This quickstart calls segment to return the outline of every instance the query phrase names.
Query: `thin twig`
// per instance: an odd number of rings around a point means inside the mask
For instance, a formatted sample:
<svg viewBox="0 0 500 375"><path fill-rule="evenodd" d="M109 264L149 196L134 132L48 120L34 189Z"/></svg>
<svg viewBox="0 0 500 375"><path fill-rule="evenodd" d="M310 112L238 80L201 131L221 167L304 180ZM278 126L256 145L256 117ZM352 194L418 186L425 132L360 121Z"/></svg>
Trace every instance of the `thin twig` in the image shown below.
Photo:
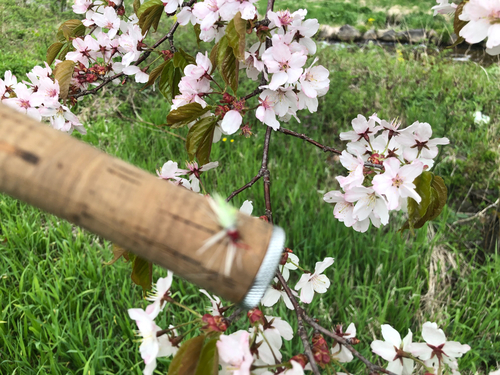
<svg viewBox="0 0 500 375"><path fill-rule="evenodd" d="M452 225L456 225L465 223L473 220L479 217L481 217L490 209L498 206L500 202L500 198L493 203L488 206L479 212L468 218L459 220L452 223Z"/></svg>
<svg viewBox="0 0 500 375"><path fill-rule="evenodd" d="M271 127L267 127L264 143L264 149L263 153L262 166L261 170L263 171L264 187L264 191L266 211L266 215L272 225L273 222L271 202L270 189L270 173L268 167L268 157L270 140L272 129Z"/></svg>
<svg viewBox="0 0 500 375"><path fill-rule="evenodd" d="M146 121L145 122L142 118L136 119L130 118L124 115L119 111L117 110L118 115L115 117L132 122L143 123L152 126L156 128L161 132L166 133L180 139L185 142L187 139L173 132L166 130L162 127L153 123Z"/></svg>
<svg viewBox="0 0 500 375"><path fill-rule="evenodd" d="M245 311L241 308L237 308L226 320L227 320L229 324L232 324L239 320L241 317L241 313Z"/></svg>
<svg viewBox="0 0 500 375"><path fill-rule="evenodd" d="M285 134L293 136L304 140L312 144L321 149L325 152L331 152L340 155L342 154L342 152L334 148L327 146L323 145L320 143L312 139L304 134L301 134L285 128L281 127L277 130Z"/></svg>
<svg viewBox="0 0 500 375"><path fill-rule="evenodd" d="M228 202L235 196L245 190L249 188L257 182L264 174L262 168L255 177L249 182L240 188L234 191L226 198L226 202Z"/></svg>
<svg viewBox="0 0 500 375"><path fill-rule="evenodd" d="M304 351L310 362L312 371L315 375L320 373L316 362L314 358L307 333L304 326L303 317L303 310L298 303L292 293L290 288L279 271L277 271L276 274L285 291L289 297L294 307L297 318L298 324L298 332L301 338L304 347Z"/></svg>

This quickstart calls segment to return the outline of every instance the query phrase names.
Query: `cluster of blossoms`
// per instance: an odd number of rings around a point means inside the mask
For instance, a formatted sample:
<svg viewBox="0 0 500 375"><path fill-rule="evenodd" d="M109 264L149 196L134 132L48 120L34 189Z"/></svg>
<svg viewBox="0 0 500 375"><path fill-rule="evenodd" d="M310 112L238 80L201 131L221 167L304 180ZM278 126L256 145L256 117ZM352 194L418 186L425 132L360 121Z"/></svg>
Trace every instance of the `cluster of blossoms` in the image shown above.
<svg viewBox="0 0 500 375"><path fill-rule="evenodd" d="M353 227L356 231L364 232L368 229L370 222L375 226L386 225L389 220L389 211L397 211L406 208L408 197L413 199L419 204L422 199L415 189L414 180L425 170L429 170L433 165L433 160L438 154L438 145L446 145L450 141L446 138L432 138L432 127L427 123L416 122L404 129L399 129L400 123L381 120L375 114L367 120L364 116L360 115L351 122L354 130L340 134L341 140L351 141L347 144L347 151L343 151L340 157L341 164L349 171L348 176L338 176L337 179L343 191L330 191L324 195L324 200L329 203L335 203L334 216L348 227Z"/></svg>
<svg viewBox="0 0 500 375"><path fill-rule="evenodd" d="M414 361L417 361L426 367L426 373L433 374L442 374L446 366L455 375L459 375L457 358L461 357L471 349L469 345L464 344L454 341L447 341L443 330L439 329L437 323L425 322L422 328L422 337L426 343L412 343L412 333L409 329L406 337L402 340L399 333L389 325L382 325L382 335L385 341L376 340L371 343L372 351L389 362L387 370L399 375L412 375L414 368Z"/></svg>
<svg viewBox="0 0 500 375"><path fill-rule="evenodd" d="M253 4L258 0L206 0L197 3L192 7L183 7L181 11L177 14L177 19L180 25L186 25L191 22L193 25L200 24L200 39L206 42L219 41L224 34L228 23L240 12L242 20L253 20L257 14L256 8ZM182 0L171 0L166 4L180 2L182 5Z"/></svg>
<svg viewBox="0 0 500 375"><path fill-rule="evenodd" d="M89 84L96 84L97 78L105 78L121 72L127 75L134 75L136 82L144 83L148 81L149 75L136 66L131 64L138 60L146 45L142 42L145 37L142 33L138 23L138 19L135 14L128 18L124 17L125 11L121 1L110 2L82 0L76 0L72 10L78 14L85 14L85 19L81 22L87 27L92 28L92 33L80 38L73 39L72 44L75 50L66 54L66 59L74 61L78 64L71 84L77 89L86 90Z"/></svg>
<svg viewBox="0 0 500 375"><path fill-rule="evenodd" d="M306 108L312 113L317 111L318 103L318 98L326 94L329 88L329 71L321 65L316 66L316 58L308 68L304 68L308 55L316 54L316 46L311 37L319 30L319 22L315 19L304 20L308 11L302 9L292 13L288 11L269 12L271 38L272 46L266 50L263 44L253 45L246 54L245 64L247 68L248 78L257 79L258 72L262 72L269 81L268 85L262 86L263 90L259 97L260 104L256 112L256 116L260 121L276 130L281 126L278 120L287 122L293 117L297 118L296 112Z"/></svg>
<svg viewBox="0 0 500 375"><path fill-rule="evenodd" d="M500 54L500 4L498 1L484 0L469 0L464 5L461 13L458 18L467 23L459 32L459 36L465 39L467 42L472 44L481 42L487 38L486 45L486 52L491 55L496 55ZM434 14L454 13L457 9L457 5L449 2L449 0L436 0L438 4L432 8L435 12Z"/></svg>
<svg viewBox="0 0 500 375"><path fill-rule="evenodd" d="M60 103L59 98L59 94L60 90L58 82L52 76L52 70L46 63L45 67L35 66L31 72L27 73L28 81L18 82L16 77L10 71L6 71L3 79L0 78L0 102L9 106L39 121L44 120L48 121L54 128L62 131L71 132L76 128L82 135L86 133L85 129L76 116L72 113L68 107Z"/></svg>
<svg viewBox="0 0 500 375"><path fill-rule="evenodd" d="M262 371L253 373L263 375L272 373L264 371L266 365L273 366L280 363L282 359L281 348L284 340L290 340L294 337L292 327L286 322L278 317L266 316L259 310L255 309L248 312L248 318L251 325L248 330L240 330L229 335L222 334L227 330L229 323L223 315L228 308L223 306L218 296L212 296L206 291L201 288L200 292L207 296L211 302L211 306L207 308L207 312L199 320L199 328L206 333L220 333L217 345L222 374L234 373L242 375L250 373L251 365L263 367ZM156 358L175 354L182 339L172 325L167 331L168 335L156 325L155 320L168 302L172 300L170 289L172 284L173 273L169 271L167 277L158 279L153 293L147 299L152 302L145 310L138 308L128 309L129 317L137 323L138 333L143 338L139 349L146 366L142 372L146 375L152 374L156 366ZM299 355L288 363L289 369L285 370L283 374L292 375L303 375L307 361L303 355ZM285 369L287 364L283 364Z"/></svg>

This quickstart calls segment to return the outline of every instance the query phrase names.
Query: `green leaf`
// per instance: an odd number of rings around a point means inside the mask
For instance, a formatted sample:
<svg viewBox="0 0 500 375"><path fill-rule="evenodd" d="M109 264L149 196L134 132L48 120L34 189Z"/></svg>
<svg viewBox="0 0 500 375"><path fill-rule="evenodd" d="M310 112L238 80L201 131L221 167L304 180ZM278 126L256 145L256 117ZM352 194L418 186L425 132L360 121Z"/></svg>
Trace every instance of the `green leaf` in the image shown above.
<svg viewBox="0 0 500 375"><path fill-rule="evenodd" d="M54 70L54 77L58 82L60 89L60 98L64 100L68 95L70 84L71 79L74 71L75 62L70 60L66 60L61 62L57 64Z"/></svg>
<svg viewBox="0 0 500 375"><path fill-rule="evenodd" d="M447 190L443 180L440 176L436 176L431 172L424 172L414 181L417 193L421 196L422 200L419 205L413 198L408 198L408 211L409 217L407 221L400 230L401 232L409 228L413 233L413 229L417 229L423 227L426 222L433 220L440 214L446 203L447 197Z"/></svg>
<svg viewBox="0 0 500 375"><path fill-rule="evenodd" d="M192 126L188 133L186 141L186 148L191 161L196 156L200 165L208 164L211 151L214 132L218 117L214 116L210 116L200 120Z"/></svg>
<svg viewBox="0 0 500 375"><path fill-rule="evenodd" d="M172 60L169 60L163 69L160 79L159 84L159 89L162 94L167 100L171 102L173 98L180 93L179 90L178 85L182 77L180 69L174 67Z"/></svg>
<svg viewBox="0 0 500 375"><path fill-rule="evenodd" d="M219 370L219 360L218 351L216 345L220 335L218 335L206 342L202 349L198 364L194 375L217 375Z"/></svg>
<svg viewBox="0 0 500 375"><path fill-rule="evenodd" d="M213 47L210 53L210 55L209 57L212 64L212 69L210 72L211 75L216 68L217 68L218 50L218 43L216 43Z"/></svg>
<svg viewBox="0 0 500 375"><path fill-rule="evenodd" d="M82 24L81 20L76 19L72 19L65 22L60 26L58 30L61 32L66 40L69 41L73 38L83 36L85 33L86 29L84 25Z"/></svg>
<svg viewBox="0 0 500 375"><path fill-rule="evenodd" d="M189 340L183 343L175 355L172 361L168 370L168 375L194 375L199 361L205 338L205 335L200 335Z"/></svg>
<svg viewBox="0 0 500 375"><path fill-rule="evenodd" d="M142 90L154 84L158 77L160 77L162 72L166 65L167 65L168 61L164 61L154 69L153 69L149 75L149 80L141 90Z"/></svg>
<svg viewBox="0 0 500 375"><path fill-rule="evenodd" d="M178 49L180 50L175 53L174 54L173 59L173 63L175 67L181 69L182 73L183 72L185 67L190 64L192 64L196 65L196 59L181 49Z"/></svg>
<svg viewBox="0 0 500 375"><path fill-rule="evenodd" d="M235 56L238 60L244 60L245 52L246 25L246 20L241 19L241 14L239 11L235 16L229 23L226 29L226 34L229 44L232 48Z"/></svg>
<svg viewBox="0 0 500 375"><path fill-rule="evenodd" d="M200 38L201 31L201 27L200 24L195 24L194 27L194 29L196 37L197 44L198 48L200 48L200 44L202 40Z"/></svg>
<svg viewBox="0 0 500 375"><path fill-rule="evenodd" d="M51 65L61 50L63 48L64 44L60 42L55 42L49 47L46 54L46 58L48 65Z"/></svg>
<svg viewBox="0 0 500 375"><path fill-rule="evenodd" d="M72 49L72 45L71 43L67 43L63 49L61 51L59 55L59 60L64 60L67 53Z"/></svg>
<svg viewBox="0 0 500 375"><path fill-rule="evenodd" d="M68 42L65 37L63 32L60 30L59 30L56 35L57 42L58 41L62 43L64 43Z"/></svg>
<svg viewBox="0 0 500 375"><path fill-rule="evenodd" d="M235 95L238 87L239 69L239 62L235 56L232 48L229 44L227 36L223 36L219 42L217 53L217 65L223 79L226 84L230 86L233 91Z"/></svg>
<svg viewBox="0 0 500 375"><path fill-rule="evenodd" d="M137 17L140 18L143 13L149 8L153 6L163 5L163 2L160 0L149 0L145 2L144 2L136 12Z"/></svg>
<svg viewBox="0 0 500 375"><path fill-rule="evenodd" d="M189 103L174 110L170 112L167 118L167 126L171 126L173 128L178 128L184 126L193 121L197 119L211 109L211 107L207 105L204 109L199 103Z"/></svg>
<svg viewBox="0 0 500 375"><path fill-rule="evenodd" d="M137 285L142 286L144 294L147 290L151 290L152 280L152 263L137 256L133 259L133 267L131 277L132 281Z"/></svg>
<svg viewBox="0 0 500 375"><path fill-rule="evenodd" d="M134 13L139 17L138 13L141 6L141 4L140 0L134 0L133 5Z"/></svg>
<svg viewBox="0 0 500 375"><path fill-rule="evenodd" d="M158 26L159 22L164 12L164 5L161 3L160 5L156 4L152 5L146 9L144 11L141 15L139 19L139 25L143 34L146 34L152 26L156 33ZM142 5L141 8L142 10Z"/></svg>

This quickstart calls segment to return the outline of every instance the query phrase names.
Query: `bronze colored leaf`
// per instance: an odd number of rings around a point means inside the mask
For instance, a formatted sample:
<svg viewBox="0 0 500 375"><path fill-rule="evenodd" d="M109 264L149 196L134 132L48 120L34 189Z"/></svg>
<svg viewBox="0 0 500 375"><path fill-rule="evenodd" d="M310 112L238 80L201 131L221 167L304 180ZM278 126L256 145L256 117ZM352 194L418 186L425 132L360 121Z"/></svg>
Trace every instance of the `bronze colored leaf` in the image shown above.
<svg viewBox="0 0 500 375"><path fill-rule="evenodd" d="M193 121L197 119L211 109L211 107L207 105L204 109L199 103L189 103L174 110L170 112L167 118L167 126L170 126L174 128L178 128L184 126Z"/></svg>
<svg viewBox="0 0 500 375"><path fill-rule="evenodd" d="M151 290L152 282L152 263L137 256L133 259L133 267L131 277L132 281L137 285L141 286L145 295L147 290Z"/></svg>
<svg viewBox="0 0 500 375"><path fill-rule="evenodd" d="M235 16L229 23L226 29L226 37L227 35L229 45L232 47L234 54L238 60L244 60L245 52L246 28L246 20L241 19L241 14L239 11Z"/></svg>
<svg viewBox="0 0 500 375"><path fill-rule="evenodd" d="M168 375L194 375L199 361L205 338L205 335L200 335L189 340L183 343L175 355L172 361L168 370Z"/></svg>
<svg viewBox="0 0 500 375"><path fill-rule="evenodd" d="M61 50L64 44L60 42L54 42L48 49L46 55L47 64L50 65L51 65Z"/></svg>
<svg viewBox="0 0 500 375"><path fill-rule="evenodd" d="M188 133L186 143L186 148L191 160L196 156L200 165L208 164L213 141L213 136L218 117L214 116L210 116L202 119L192 126Z"/></svg>
<svg viewBox="0 0 500 375"><path fill-rule="evenodd" d="M54 77L58 82L60 89L60 98L64 100L67 98L69 90L70 84L71 79L74 72L75 61L67 60L61 62L57 64L54 70Z"/></svg>

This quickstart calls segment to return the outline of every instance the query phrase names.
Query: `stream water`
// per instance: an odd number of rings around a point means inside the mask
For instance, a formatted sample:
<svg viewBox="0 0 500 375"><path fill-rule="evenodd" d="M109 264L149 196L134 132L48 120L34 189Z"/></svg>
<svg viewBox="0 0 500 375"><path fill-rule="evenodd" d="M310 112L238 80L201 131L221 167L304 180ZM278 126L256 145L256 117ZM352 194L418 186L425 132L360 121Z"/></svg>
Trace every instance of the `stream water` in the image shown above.
<svg viewBox="0 0 500 375"><path fill-rule="evenodd" d="M329 46L334 49L372 48L377 46L388 52L396 55L398 50L403 50L407 53L409 51L414 53L416 58L422 54L437 56L441 54L447 59L458 62L473 62L485 67L500 63L500 55L496 56L488 55L483 47L471 45L460 45L449 49L432 45L420 44L405 44L388 42L374 41L351 43L335 42L321 42L325 45Z"/></svg>

